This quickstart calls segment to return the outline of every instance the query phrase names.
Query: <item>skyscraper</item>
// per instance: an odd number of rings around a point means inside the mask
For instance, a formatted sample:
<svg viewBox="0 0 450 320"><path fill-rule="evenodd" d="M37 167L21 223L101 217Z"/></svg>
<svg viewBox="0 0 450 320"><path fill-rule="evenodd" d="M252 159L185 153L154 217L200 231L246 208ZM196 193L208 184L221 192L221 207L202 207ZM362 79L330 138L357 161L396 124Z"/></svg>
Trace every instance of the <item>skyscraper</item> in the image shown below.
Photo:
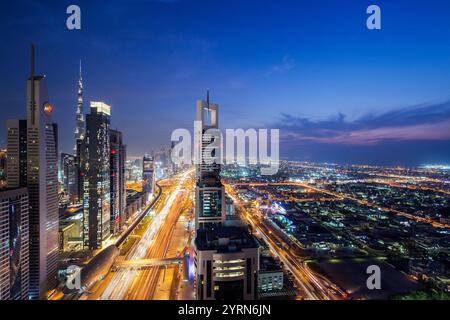
<svg viewBox="0 0 450 320"><path fill-rule="evenodd" d="M75 141L74 154L78 153L77 152L77 148L76 141L79 139L83 139L83 138L85 134L85 123L83 111L83 81L82 77L81 60L80 63L80 69L78 85L77 103L76 120L75 137Z"/></svg>
<svg viewBox="0 0 450 320"><path fill-rule="evenodd" d="M7 162L7 150L5 149L0 149L0 189L6 186L6 180Z"/></svg>
<svg viewBox="0 0 450 320"><path fill-rule="evenodd" d="M78 202L78 168L76 156L69 154L61 153L61 163L62 179L65 193L66 193L70 202L74 203Z"/></svg>
<svg viewBox="0 0 450 320"><path fill-rule="evenodd" d="M24 300L29 298L29 223L28 219L29 209L28 194L26 188L8 189L0 191L0 300Z"/></svg>
<svg viewBox="0 0 450 320"><path fill-rule="evenodd" d="M7 120L7 148L8 152L7 161L7 183L10 188L25 187L27 184L27 120Z"/></svg>
<svg viewBox="0 0 450 320"><path fill-rule="evenodd" d="M78 187L77 193L78 201L82 202L83 200L84 189L83 182L83 177L84 173L82 171L82 165L84 160L83 157L85 156L84 151L84 139L77 139L76 142L76 154L75 161L76 159L77 177L77 189Z"/></svg>
<svg viewBox="0 0 450 320"><path fill-rule="evenodd" d="M126 219L125 213L126 209L126 199L125 176L126 146L123 144L122 133L116 130L110 130L110 180L111 208L111 233L115 234L121 231Z"/></svg>
<svg viewBox="0 0 450 320"><path fill-rule="evenodd" d="M143 189L146 191L150 194L153 192L155 178L155 168L154 157L149 155L144 155L142 163L142 167Z"/></svg>
<svg viewBox="0 0 450 320"><path fill-rule="evenodd" d="M32 47L31 70L31 75L27 82L27 183L29 198L30 260L30 299L46 299L47 291L55 287L57 283L58 246L58 227L59 219L58 215L57 146L56 127L51 121L53 108L48 99L45 77L35 75L34 60L34 47Z"/></svg>
<svg viewBox="0 0 450 320"><path fill-rule="evenodd" d="M81 172L83 183L83 204L84 210L83 214L84 218L83 235L84 247L91 249L96 249L101 247L103 243L111 234L110 187L110 117L111 107L102 102L91 102L91 111L86 118L86 135L81 148Z"/></svg>
<svg viewBox="0 0 450 320"><path fill-rule="evenodd" d="M218 149L213 146L220 146L220 133L218 130L218 104L210 104L209 97L209 92L208 92L206 101L201 100L197 101L197 121L200 125L201 134L198 136L197 149L200 154L197 155L197 170L196 201L195 216L197 229L210 225L221 224L225 219L225 195L224 188L220 179L220 164L217 160L220 156ZM210 116L210 123L206 122L208 116Z"/></svg>
<svg viewBox="0 0 450 320"><path fill-rule="evenodd" d="M197 130L202 131L197 136L196 147L198 154L196 155L197 167L196 201L195 205L196 235L194 243L194 257L196 272L196 297L200 300L249 300L256 299L257 287L257 275L259 267L259 246L247 229L234 226L225 226L226 208L224 187L221 182L220 175L220 137L218 126L218 104L210 104L208 92L206 101L197 101L197 122L200 126ZM208 115L211 122L206 123Z"/></svg>

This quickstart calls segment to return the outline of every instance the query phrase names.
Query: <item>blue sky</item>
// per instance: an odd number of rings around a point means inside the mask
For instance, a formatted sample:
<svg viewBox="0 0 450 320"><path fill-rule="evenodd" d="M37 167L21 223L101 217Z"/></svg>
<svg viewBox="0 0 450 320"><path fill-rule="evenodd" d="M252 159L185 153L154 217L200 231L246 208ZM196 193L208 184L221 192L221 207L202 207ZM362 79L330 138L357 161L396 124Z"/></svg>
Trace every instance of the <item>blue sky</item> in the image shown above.
<svg viewBox="0 0 450 320"><path fill-rule="evenodd" d="M60 125L61 151L71 151L75 119L78 61L83 60L85 87L85 100L103 100L112 106L112 125L124 132L130 155L139 155L168 144L173 128L192 128L195 109L195 100L204 96L206 88L211 88L212 99L220 105L220 124L222 128L255 127L281 128L281 153L284 157L316 161L417 165L425 162L450 163L450 108L450 3L444 0L414 1L344 0L310 1L213 0L119 1L18 1L3 4L0 14L0 35L3 43L0 55L0 66L4 76L0 78L0 86L4 89L0 97L0 145L5 143L5 119L25 116L25 82L29 68L29 46L32 41L37 45L38 71L48 77L49 95L55 107L55 119ZM69 32L66 27L66 7L71 4L79 4L82 14L82 30ZM380 5L382 12L382 30L371 31L366 28L366 8L371 4Z"/></svg>

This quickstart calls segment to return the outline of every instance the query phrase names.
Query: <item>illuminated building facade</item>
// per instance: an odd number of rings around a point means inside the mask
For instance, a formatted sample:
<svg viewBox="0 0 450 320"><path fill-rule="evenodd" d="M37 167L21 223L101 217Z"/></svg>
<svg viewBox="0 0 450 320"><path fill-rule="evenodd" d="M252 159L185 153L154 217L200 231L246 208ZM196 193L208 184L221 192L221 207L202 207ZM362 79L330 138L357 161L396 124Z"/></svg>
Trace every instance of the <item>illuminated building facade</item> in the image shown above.
<svg viewBox="0 0 450 320"><path fill-rule="evenodd" d="M194 243L194 260L196 274L195 278L196 298L200 300L252 300L257 298L257 282L259 266L259 246L253 237L245 227L225 225L226 215L226 200L224 187L221 182L220 173L220 162L216 161L220 158L219 149L221 142L218 127L218 105L209 103L209 91L206 101L197 101L197 125L201 132L197 137L196 146L197 174L195 211L196 229L196 237ZM211 122L205 123L209 116Z"/></svg>
<svg viewBox="0 0 450 320"><path fill-rule="evenodd" d="M111 201L110 205L111 215L110 219L111 221L111 233L114 234L120 232L126 221L126 197L125 174L126 146L123 144L122 133L116 130L110 130L110 189Z"/></svg>
<svg viewBox="0 0 450 320"><path fill-rule="evenodd" d="M91 102L91 112L86 117L86 136L82 143L81 172L83 183L83 240L85 248L96 249L102 247L103 242L111 235L110 210L110 145L109 141L110 121L110 106L102 102Z"/></svg>
<svg viewBox="0 0 450 320"><path fill-rule="evenodd" d="M70 202L74 203L78 202L78 168L76 156L69 154L61 153L61 166L62 176L64 191L68 197Z"/></svg>
<svg viewBox="0 0 450 320"><path fill-rule="evenodd" d="M25 187L27 184L27 120L20 120L16 119L7 121L7 149L8 153L6 171L7 183L10 188Z"/></svg>
<svg viewBox="0 0 450 320"><path fill-rule="evenodd" d="M31 75L27 82L27 183L29 202L29 249L30 299L46 299L48 291L56 287L57 283L57 267L59 254L58 235L58 226L59 222L58 207L57 152L57 126L51 122L53 107L48 101L46 82L45 76L36 76L34 70L34 47L32 53L32 61Z"/></svg>
<svg viewBox="0 0 450 320"><path fill-rule="evenodd" d="M142 174L143 182L143 186L144 190L150 194L153 192L154 188L155 178L156 180L155 174L155 170L154 157L153 157L149 155L145 155L143 158L142 166L143 166Z"/></svg>
<svg viewBox="0 0 450 320"><path fill-rule="evenodd" d="M81 140L84 138L85 132L85 122L83 110L83 83L81 66L81 62L80 60L80 65L79 78L78 85L77 104L76 119L75 140L74 154L78 153L77 152L77 146L76 142L77 140Z"/></svg>
<svg viewBox="0 0 450 320"><path fill-rule="evenodd" d="M217 227L213 229L198 229L195 241L195 246L196 292L197 300L254 300L257 296L259 261L259 246L251 234L246 229L235 227Z"/></svg>
<svg viewBox="0 0 450 320"><path fill-rule="evenodd" d="M220 177L220 164L216 160L220 158L219 150L220 142L220 133L218 130L218 104L210 104L209 97L209 92L208 92L206 101L201 100L197 101L197 116L196 120L199 125L201 131L196 142L197 150L196 158L197 162L196 206L195 210L196 228L200 228L220 224L225 220L225 192ZM210 118L210 123L206 122L208 115Z"/></svg>
<svg viewBox="0 0 450 320"><path fill-rule="evenodd" d="M7 161L7 150L5 149L0 149L0 189L4 187L6 184L6 179Z"/></svg>
<svg viewBox="0 0 450 320"><path fill-rule="evenodd" d="M28 215L29 211L28 194L26 188L18 188L14 189L7 189L0 192L0 295L0 300L25 300L29 298L29 226Z"/></svg>

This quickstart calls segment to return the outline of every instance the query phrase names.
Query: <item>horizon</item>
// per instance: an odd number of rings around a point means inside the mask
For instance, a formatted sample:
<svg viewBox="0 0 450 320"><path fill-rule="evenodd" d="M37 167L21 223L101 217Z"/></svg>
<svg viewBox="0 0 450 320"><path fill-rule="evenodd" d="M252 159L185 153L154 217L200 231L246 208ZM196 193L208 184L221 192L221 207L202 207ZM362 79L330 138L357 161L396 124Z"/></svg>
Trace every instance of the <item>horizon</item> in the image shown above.
<svg viewBox="0 0 450 320"><path fill-rule="evenodd" d="M262 10L252 1L242 3L231 1L224 7L220 2L180 1L134 1L133 11L118 1L99 4L79 1L82 11L82 29L75 32L65 28L67 2L27 1L6 5L0 34L9 44L1 54L0 65L8 76L0 78L0 85L6 89L0 100L2 111L0 118L0 145L5 146L6 120L25 117L25 82L29 69L28 46L33 41L37 48L37 72L47 75L50 100L55 108L54 120L60 127L60 152L71 152L74 138L79 59L83 61L84 113L88 113L89 101L101 100L112 106L112 128L122 131L131 158L170 146L170 132L177 128L192 129L196 100L202 98L207 87L211 89L212 100L219 105L221 115L220 128L280 128L280 154L282 158L303 161L394 166L414 166L450 163L450 95L447 90L450 86L450 22L443 17L450 4L440 1L433 7L401 1L395 3L377 1L383 10L382 29L374 31L365 28L365 3L343 5L338 1L326 1L327 11L321 8L322 2L312 3L288 1L283 8L270 1ZM423 19L410 20L420 14Z"/></svg>

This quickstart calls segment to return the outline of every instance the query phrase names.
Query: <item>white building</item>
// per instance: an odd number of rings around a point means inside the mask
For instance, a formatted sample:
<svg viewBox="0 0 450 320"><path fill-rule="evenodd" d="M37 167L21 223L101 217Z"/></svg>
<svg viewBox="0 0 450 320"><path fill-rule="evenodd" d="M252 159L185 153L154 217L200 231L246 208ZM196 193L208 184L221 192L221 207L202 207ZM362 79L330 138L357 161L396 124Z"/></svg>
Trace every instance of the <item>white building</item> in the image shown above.
<svg viewBox="0 0 450 320"><path fill-rule="evenodd" d="M44 76L36 76L34 70L34 47L32 53L32 73L27 82L27 183L29 196L30 260L30 299L46 299L48 290L55 288L57 284L58 244L58 225L59 221L58 210L58 195L57 190L58 186L57 173L57 134L56 125L51 122L52 106L48 101L46 82Z"/></svg>
<svg viewBox="0 0 450 320"><path fill-rule="evenodd" d="M220 159L220 133L218 127L218 105L209 103L209 92L206 101L201 100L197 101L197 114L196 121L200 131L196 136L195 158L197 163L196 173L197 172L196 196L195 201L195 213L196 229L205 227L209 225L220 224L224 222L225 218L225 193L220 176L220 163L213 160ZM208 123L206 118L210 118Z"/></svg>
<svg viewBox="0 0 450 320"><path fill-rule="evenodd" d="M258 288L260 293L279 291L283 289L283 272L280 265L271 257L264 257L263 255L260 259L260 268L258 278Z"/></svg>
<svg viewBox="0 0 450 320"><path fill-rule="evenodd" d="M252 300L256 299L257 293L257 281L259 266L259 246L253 237L247 230L236 227L219 227L211 229L203 229L197 230L197 235L195 241L195 256L194 260L196 272L196 276L195 283L197 300Z"/></svg>

